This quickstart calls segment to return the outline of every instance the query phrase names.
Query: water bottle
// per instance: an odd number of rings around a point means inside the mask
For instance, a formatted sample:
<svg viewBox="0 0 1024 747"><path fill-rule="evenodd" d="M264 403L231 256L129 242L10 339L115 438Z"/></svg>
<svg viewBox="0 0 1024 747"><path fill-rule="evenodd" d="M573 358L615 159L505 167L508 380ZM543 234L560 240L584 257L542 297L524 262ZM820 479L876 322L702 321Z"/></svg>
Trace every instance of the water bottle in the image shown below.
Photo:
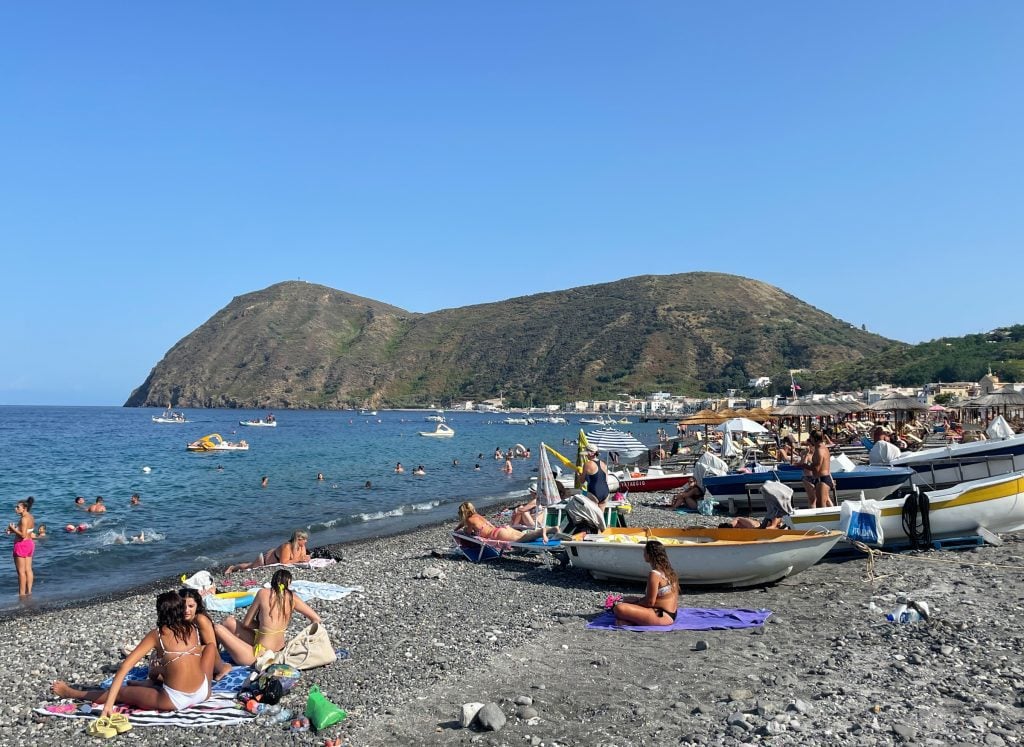
<svg viewBox="0 0 1024 747"><path fill-rule="evenodd" d="M904 618L907 613L907 604L900 604L885 616L889 622L899 623L906 622Z"/></svg>

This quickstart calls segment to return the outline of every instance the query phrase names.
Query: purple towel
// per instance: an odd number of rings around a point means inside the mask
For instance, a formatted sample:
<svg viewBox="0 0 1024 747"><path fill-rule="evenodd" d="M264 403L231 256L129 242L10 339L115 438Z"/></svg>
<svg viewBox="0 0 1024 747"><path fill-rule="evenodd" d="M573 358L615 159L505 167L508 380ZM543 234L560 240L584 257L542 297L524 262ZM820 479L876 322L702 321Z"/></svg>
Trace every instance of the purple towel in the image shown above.
<svg viewBox="0 0 1024 747"><path fill-rule="evenodd" d="M616 626L613 612L608 610L586 624L588 629L601 629L624 630L643 632L662 632L676 630L693 630L738 629L762 626L772 612L766 609L757 610L721 608L679 608L676 621L671 626Z"/></svg>

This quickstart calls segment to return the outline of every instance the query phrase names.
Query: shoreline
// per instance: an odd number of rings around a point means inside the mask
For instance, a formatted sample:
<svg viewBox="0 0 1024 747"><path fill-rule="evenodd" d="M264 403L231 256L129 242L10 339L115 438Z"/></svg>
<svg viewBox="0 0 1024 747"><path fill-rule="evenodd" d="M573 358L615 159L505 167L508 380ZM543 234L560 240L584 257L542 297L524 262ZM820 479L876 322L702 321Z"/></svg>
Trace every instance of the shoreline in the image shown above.
<svg viewBox="0 0 1024 747"><path fill-rule="evenodd" d="M479 564L434 555L448 545L453 521L342 546L344 561L319 571L298 570L295 577L366 588L337 602L312 601L336 647L348 649L352 657L304 674L285 707L301 708L310 684L350 713L348 719L321 735L303 734L286 737L294 745L322 745L325 736L341 736L348 745L426 744L737 744L770 736L775 744L892 744L909 739L997 744L1014 742L1024 724L1024 634L1018 629L1024 590L1024 534L1006 536L1004 546L877 559L875 582L866 581L863 557L822 563L774 585L734 590L684 590L680 606L766 608L774 612L767 625L749 630L636 633L585 629L608 592L637 593L639 585L592 580L579 570L546 564L543 559L511 557ZM0 687L12 694L0 707L4 744L27 745L46 739L82 743L85 721L56 718L34 719L28 710L43 701L52 678L90 684L103 679L102 666L117 663L117 649L152 627L152 593L0 621L0 646L13 666L0 668ZM144 744L179 746L214 739L239 743L271 743L285 734L280 726L258 724L214 729L139 728L132 733ZM496 702L509 721L500 732L486 733L457 726L462 702ZM883 617L901 592L930 603L933 619L925 625L891 625ZM634 504L633 525L680 525L702 520L651 506L665 497L647 493ZM263 580L271 574L260 569L232 576ZM302 627L293 619L291 636Z"/></svg>

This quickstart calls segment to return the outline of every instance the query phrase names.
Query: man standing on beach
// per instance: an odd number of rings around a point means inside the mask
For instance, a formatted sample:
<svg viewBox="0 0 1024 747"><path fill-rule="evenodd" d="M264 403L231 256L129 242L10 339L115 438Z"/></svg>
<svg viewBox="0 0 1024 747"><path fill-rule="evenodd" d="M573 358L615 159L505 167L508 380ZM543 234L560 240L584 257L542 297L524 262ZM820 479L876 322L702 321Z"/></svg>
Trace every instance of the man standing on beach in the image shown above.
<svg viewBox="0 0 1024 747"><path fill-rule="evenodd" d="M815 508L829 507L834 505L831 495L835 488L835 483L830 470L830 451L824 440L822 432L818 429L813 429L810 434L808 439L811 449L807 463L802 466L805 472L804 482L808 495L809 508Z"/></svg>

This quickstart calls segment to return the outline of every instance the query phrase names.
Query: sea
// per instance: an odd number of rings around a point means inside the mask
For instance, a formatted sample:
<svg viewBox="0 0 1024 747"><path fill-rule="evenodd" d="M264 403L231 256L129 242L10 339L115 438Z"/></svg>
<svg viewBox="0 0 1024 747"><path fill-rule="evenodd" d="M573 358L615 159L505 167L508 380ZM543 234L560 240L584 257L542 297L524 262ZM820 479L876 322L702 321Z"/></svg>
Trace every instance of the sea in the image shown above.
<svg viewBox="0 0 1024 747"><path fill-rule="evenodd" d="M500 414L453 411L442 413L456 435L447 439L420 437L419 431L434 431L435 424L425 419L436 411L383 410L372 416L352 411L275 410L276 428L242 427L239 421L263 418L267 411L224 409L186 409L187 424L157 424L151 419L161 411L141 408L1 406L0 411L0 496L8 505L9 522L16 520L16 502L33 495L35 523L47 525L47 536L36 541L34 592L30 601L19 600L13 561L0 565L0 612L112 594L224 563L246 561L286 540L296 528L310 532L310 547L395 534L425 524L456 520L457 505L468 499L485 508L524 497L532 477L536 477L541 441L573 459L578 431L597 428L570 417L568 424L509 425ZM186 444L210 433L250 443L249 451L204 453L186 452ZM495 449L507 450L518 443L531 449L531 458L514 460L511 475L502 471L503 461L494 459ZM656 444L658 423L618 425L648 445ZM74 502L81 495L89 505L102 495L107 513L88 513ZM142 504L130 507L131 494L139 493ZM411 471L421 464L427 474L415 477ZM395 474L398 461L407 471Z"/></svg>

